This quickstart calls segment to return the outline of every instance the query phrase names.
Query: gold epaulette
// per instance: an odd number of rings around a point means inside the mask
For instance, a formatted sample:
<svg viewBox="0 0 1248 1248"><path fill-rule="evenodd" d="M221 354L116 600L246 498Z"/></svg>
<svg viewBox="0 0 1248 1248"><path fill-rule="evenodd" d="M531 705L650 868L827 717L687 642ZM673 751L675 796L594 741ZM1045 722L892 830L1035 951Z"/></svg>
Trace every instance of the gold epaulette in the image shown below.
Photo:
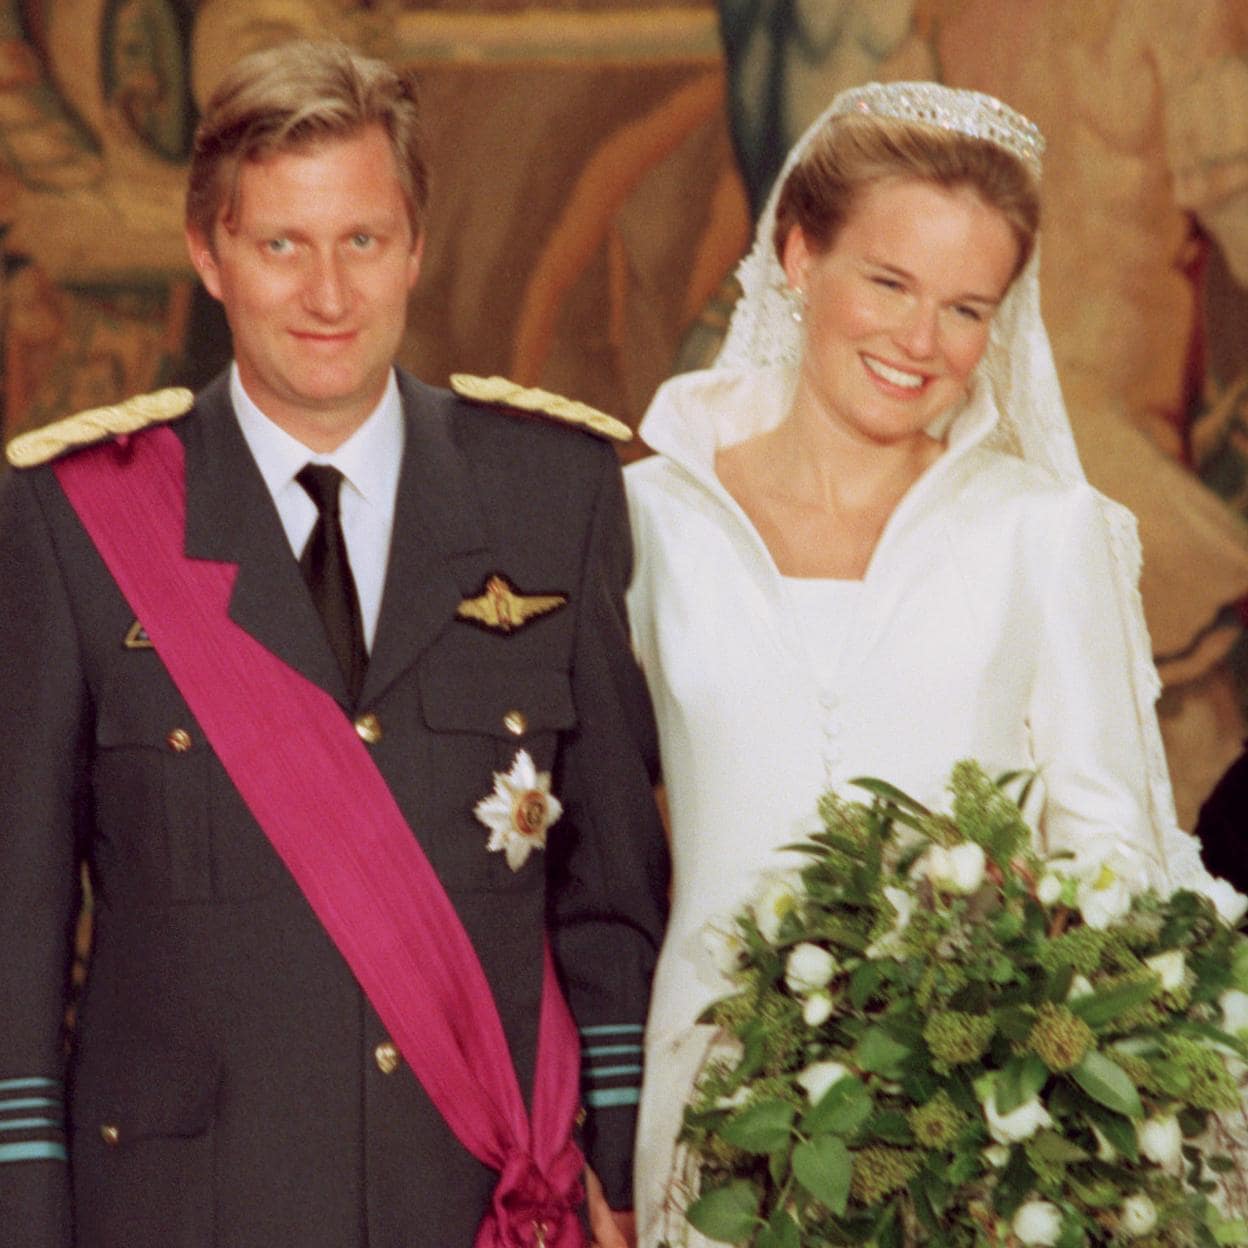
<svg viewBox="0 0 1248 1248"><path fill-rule="evenodd" d="M465 374L453 374L450 379L451 388L457 395L477 402L495 404L547 416L561 422L582 428L605 438L625 442L632 439L633 433L627 424L590 406L541 389L524 387L501 376L482 377Z"/></svg>
<svg viewBox="0 0 1248 1248"><path fill-rule="evenodd" d="M71 450L97 443L109 438L136 432L154 424L171 421L185 414L193 406L194 396L189 389L175 387L133 397L119 404L89 409L20 435L12 440L6 448L6 458L13 467L28 468L46 463Z"/></svg>

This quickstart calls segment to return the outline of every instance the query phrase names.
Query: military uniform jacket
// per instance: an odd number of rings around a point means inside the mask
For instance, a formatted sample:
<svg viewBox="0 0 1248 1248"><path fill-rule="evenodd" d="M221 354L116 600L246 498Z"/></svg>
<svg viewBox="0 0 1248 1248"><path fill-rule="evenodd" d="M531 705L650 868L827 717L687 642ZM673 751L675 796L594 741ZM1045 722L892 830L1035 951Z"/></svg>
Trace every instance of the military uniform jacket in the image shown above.
<svg viewBox="0 0 1248 1248"><path fill-rule="evenodd" d="M394 1051L367 1000L235 790L46 466L7 474L0 491L0 971L0 1238L7 1248L453 1248L470 1245L496 1177L459 1144ZM235 421L222 377L175 426L187 450L187 554L239 564L230 616L267 647L334 696L356 725L460 915L489 979L526 1097L534 1064L544 931L550 930L564 989L583 1035L584 1146L615 1207L631 1206L630 1167L642 1024L665 905L667 857L651 794L655 734L643 683L630 653L622 599L631 563L618 466L604 441L535 418L463 401L400 374L407 433L383 603L362 697L354 708L268 494ZM565 811L539 852L513 873L472 810L523 747L547 771ZM506 633L455 615L498 572L521 592L566 594L567 604ZM95 902L92 955L67 1054L64 1026L83 863Z"/></svg>

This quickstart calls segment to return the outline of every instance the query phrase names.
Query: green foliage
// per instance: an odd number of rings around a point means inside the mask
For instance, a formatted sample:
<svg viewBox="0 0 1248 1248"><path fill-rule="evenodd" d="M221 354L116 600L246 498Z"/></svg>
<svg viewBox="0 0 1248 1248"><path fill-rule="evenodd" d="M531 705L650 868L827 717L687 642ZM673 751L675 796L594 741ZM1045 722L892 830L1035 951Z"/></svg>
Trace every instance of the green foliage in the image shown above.
<svg viewBox="0 0 1248 1248"><path fill-rule="evenodd" d="M978 1015L960 1011L948 1010L934 1013L927 1019L923 1029L923 1037L931 1051L936 1070L945 1073L955 1066L977 1061L986 1050L995 1030L994 1019L989 1015Z"/></svg>
<svg viewBox="0 0 1248 1248"><path fill-rule="evenodd" d="M728 1184L707 1190L686 1211L686 1215L695 1228L709 1238L730 1243L740 1243L754 1230L760 1196L751 1183L736 1179Z"/></svg>
<svg viewBox="0 0 1248 1248"><path fill-rule="evenodd" d="M1066 1006L1045 1001L1037 1010L1036 1019L1028 1038L1028 1047L1054 1072L1064 1072L1077 1066L1095 1042L1095 1035L1087 1022Z"/></svg>
<svg viewBox="0 0 1248 1248"><path fill-rule="evenodd" d="M1087 926L1080 926L1043 942L1036 950L1037 961L1046 969L1052 971L1067 965L1080 975L1091 976L1098 968L1107 940L1104 932Z"/></svg>
<svg viewBox="0 0 1248 1248"><path fill-rule="evenodd" d="M801 1121L802 1133L813 1136L825 1133L834 1133L846 1138L854 1137L872 1116L874 1106L871 1095L865 1084L855 1077L845 1077L834 1084L804 1116Z"/></svg>
<svg viewBox="0 0 1248 1248"><path fill-rule="evenodd" d="M947 1091L941 1088L929 1101L910 1110L907 1116L915 1141L925 1149L946 1149L969 1123L969 1116L958 1109Z"/></svg>
<svg viewBox="0 0 1248 1248"><path fill-rule="evenodd" d="M994 861L1007 863L1030 843L1030 832L1017 804L973 762L963 761L955 765L950 782L955 822L963 840L975 842L987 850Z"/></svg>
<svg viewBox="0 0 1248 1248"><path fill-rule="evenodd" d="M835 1215L840 1216L844 1214L851 1185L851 1170L855 1169L850 1153L844 1142L835 1136L827 1135L804 1142L793 1151L793 1170L797 1181L811 1194Z"/></svg>
<svg viewBox="0 0 1248 1248"><path fill-rule="evenodd" d="M869 1208L878 1204L881 1199L903 1188L918 1171L922 1162L922 1155L919 1151L872 1144L858 1150L854 1157L853 1171L850 1180L850 1192L855 1200Z"/></svg>
<svg viewBox="0 0 1248 1248"><path fill-rule="evenodd" d="M1205 1150L1210 1113L1239 1107L1241 1096L1228 1062L1248 1057L1248 1047L1223 1031L1219 996L1232 987L1248 992L1248 939L1222 924L1209 901L1192 893L1142 893L1106 928L1090 926L1078 910L1081 882L1071 858L1040 858L1015 802L974 764L964 763L951 777L951 814L930 810L883 781L862 781L866 803L828 795L819 804L824 827L796 848L807 861L770 941L751 908L730 921L745 949L732 976L735 992L706 1011L724 1038L705 1065L686 1110L682 1133L697 1196L685 1214L702 1235L755 1248L1008 1248L1012 1215L1028 1199L1052 1200L1063 1213L1058 1248L1128 1248L1120 1214L1126 1196L1147 1195L1158 1211L1157 1228L1130 1241L1130 1248L1205 1248L1248 1242L1243 1221L1223 1218L1209 1201L1210 1182L1233 1163ZM804 999L785 983L785 959L798 941L820 945L836 958L828 1018L807 1024ZM1136 1124L1152 1116L1177 1116L1186 1136L1184 1174L1168 1172L1142 1155ZM944 867L933 884L924 870L927 853L954 854L971 843L985 850L985 870L952 886ZM1145 959L1182 954L1182 984L1168 992ZM1062 880L1057 901L1041 902L1036 885L1051 874Z"/></svg>
<svg viewBox="0 0 1248 1248"><path fill-rule="evenodd" d="M778 1099L768 1099L750 1105L740 1113L733 1116L723 1127L721 1133L723 1139L734 1147L750 1153L770 1154L787 1143L795 1114L794 1105Z"/></svg>

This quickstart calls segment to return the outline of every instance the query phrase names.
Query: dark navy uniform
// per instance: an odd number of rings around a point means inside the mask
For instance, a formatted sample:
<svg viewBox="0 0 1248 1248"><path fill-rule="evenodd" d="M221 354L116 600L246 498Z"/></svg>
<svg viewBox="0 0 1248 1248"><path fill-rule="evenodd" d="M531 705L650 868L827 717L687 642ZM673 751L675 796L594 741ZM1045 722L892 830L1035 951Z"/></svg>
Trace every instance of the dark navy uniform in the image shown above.
<svg viewBox="0 0 1248 1248"><path fill-rule="evenodd" d="M7 473L0 495L0 995L0 1239L7 1248L468 1248L496 1178L457 1142L395 1050L357 984L237 793L46 466ZM353 708L318 616L219 378L174 426L187 449L187 555L239 564L230 615L256 639L337 698L356 726L463 920L488 977L526 1096L532 1084L544 932L551 931L563 986L584 1038L583 1143L614 1207L630 1207L631 1148L645 1006L665 910L667 856L651 793L656 741L647 696L629 647L622 599L631 561L618 466L608 443L535 417L464 400L400 374L406 436L384 599L362 697ZM564 811L540 851L514 873L472 811L522 747L548 772ZM456 616L496 573L522 593L566 595L567 603L507 632ZM82 863L95 898L93 951L67 1058L64 1025Z"/></svg>
<svg viewBox="0 0 1248 1248"><path fill-rule="evenodd" d="M1194 833L1201 843L1202 856L1208 870L1214 875L1226 878L1240 892L1248 890L1248 740L1243 752L1222 776L1201 807Z"/></svg>

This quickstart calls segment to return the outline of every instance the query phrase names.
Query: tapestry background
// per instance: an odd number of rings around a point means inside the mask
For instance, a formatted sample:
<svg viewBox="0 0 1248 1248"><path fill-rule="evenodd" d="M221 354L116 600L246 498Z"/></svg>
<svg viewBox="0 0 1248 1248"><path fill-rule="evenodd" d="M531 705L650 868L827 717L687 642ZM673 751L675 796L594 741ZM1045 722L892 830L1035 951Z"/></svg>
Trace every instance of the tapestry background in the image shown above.
<svg viewBox="0 0 1248 1248"><path fill-rule="evenodd" d="M223 321L190 272L181 235L183 167L197 106L238 53L297 34L329 35L421 70L434 184L424 270L414 298L402 362L435 384L454 371L498 373L572 395L636 423L661 379L712 354L733 296L730 274L749 237L751 217L790 142L840 87L870 78L928 77L994 92L1035 118L1047 133L1044 305L1089 476L1139 513L1146 551L1145 603L1167 690L1160 705L1183 823L1190 827L1201 799L1240 749L1248 684L1243 602L1248 591L1248 119L1248 0L745 0L551 0L533 5L497 0L200 0L0 0L0 427L5 438L65 413L173 382L200 385L229 359Z"/></svg>

